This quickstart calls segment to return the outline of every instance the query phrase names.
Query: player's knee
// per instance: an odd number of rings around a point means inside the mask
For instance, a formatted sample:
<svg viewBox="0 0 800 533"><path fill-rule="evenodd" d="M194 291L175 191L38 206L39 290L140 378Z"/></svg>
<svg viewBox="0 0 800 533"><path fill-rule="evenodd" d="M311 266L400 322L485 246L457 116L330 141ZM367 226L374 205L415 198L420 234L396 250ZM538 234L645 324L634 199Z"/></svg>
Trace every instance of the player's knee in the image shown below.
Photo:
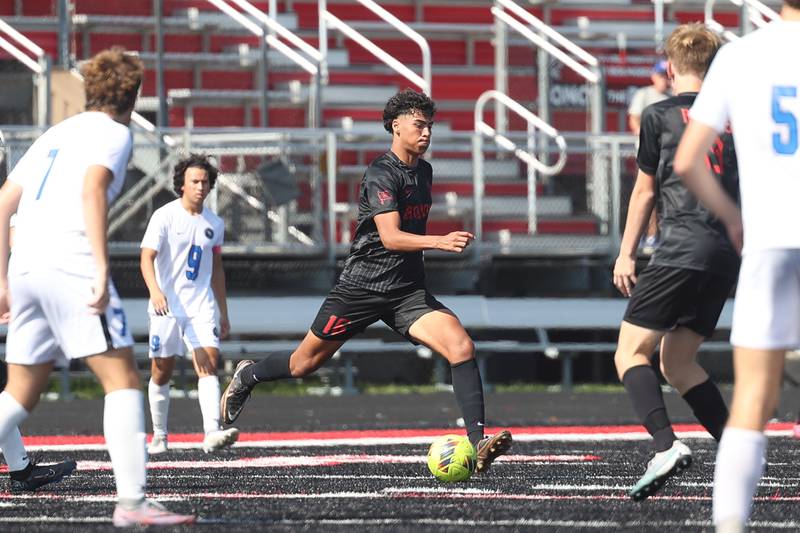
<svg viewBox="0 0 800 533"><path fill-rule="evenodd" d="M695 365L694 361L676 360L669 359L662 357L660 364L660 370L666 381L674 388L680 392L685 392L698 370L702 373L702 369L697 369L693 368Z"/></svg>
<svg viewBox="0 0 800 533"><path fill-rule="evenodd" d="M174 365L174 360L170 360L169 358L161 358L157 359L153 359L151 366L151 380L157 385L162 386L168 384L171 378Z"/></svg>
<svg viewBox="0 0 800 533"><path fill-rule="evenodd" d="M314 359L306 358L296 360L293 356L289 362L289 369L292 377L299 378L307 376L314 372L319 366L319 365Z"/></svg>
<svg viewBox="0 0 800 533"><path fill-rule="evenodd" d="M449 350L448 359L451 364L455 364L473 359L475 354L475 349L473 341L469 337L465 336L464 337L452 345Z"/></svg>
<svg viewBox="0 0 800 533"><path fill-rule="evenodd" d="M217 374L218 360L217 356L207 353L207 357L201 360L195 359L196 370L199 377L215 376Z"/></svg>
<svg viewBox="0 0 800 533"><path fill-rule="evenodd" d="M632 359L629 354L619 349L615 352L614 358L614 362L617 373L620 380L621 380L625 373L632 365Z"/></svg>

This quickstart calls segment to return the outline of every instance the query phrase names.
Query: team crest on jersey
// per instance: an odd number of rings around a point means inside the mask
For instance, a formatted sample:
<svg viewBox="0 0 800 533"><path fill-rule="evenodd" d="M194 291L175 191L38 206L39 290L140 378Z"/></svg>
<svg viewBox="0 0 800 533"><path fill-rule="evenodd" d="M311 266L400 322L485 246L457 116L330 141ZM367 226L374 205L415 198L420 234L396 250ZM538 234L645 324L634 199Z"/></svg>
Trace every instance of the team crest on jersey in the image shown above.
<svg viewBox="0 0 800 533"><path fill-rule="evenodd" d="M394 198L393 197L391 193L387 191L378 191L377 193L378 199L381 205L384 205L386 201L390 201Z"/></svg>
<svg viewBox="0 0 800 533"><path fill-rule="evenodd" d="M217 327L214 327L212 331L213 335L218 338L219 338L219 332Z"/></svg>
<svg viewBox="0 0 800 533"><path fill-rule="evenodd" d="M210 228L206 228L205 232L204 232L206 236L208 239L212 239L214 235L214 233L212 229Z"/></svg>
<svg viewBox="0 0 800 533"><path fill-rule="evenodd" d="M150 340L150 347L153 352L156 352L160 350L161 344L160 337L157 335L153 335Z"/></svg>

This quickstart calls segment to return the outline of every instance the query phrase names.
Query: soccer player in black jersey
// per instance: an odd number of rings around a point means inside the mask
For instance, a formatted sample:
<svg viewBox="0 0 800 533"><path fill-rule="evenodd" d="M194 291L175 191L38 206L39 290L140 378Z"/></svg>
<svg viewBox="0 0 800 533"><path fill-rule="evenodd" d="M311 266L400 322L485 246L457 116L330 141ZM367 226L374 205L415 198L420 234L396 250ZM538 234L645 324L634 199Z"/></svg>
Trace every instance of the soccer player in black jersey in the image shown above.
<svg viewBox="0 0 800 533"><path fill-rule="evenodd" d="M349 339L380 319L411 342L422 344L445 357L451 366L453 389L464 419L468 436L478 454L476 472L486 471L494 459L508 450L512 442L511 434L507 431L484 437L484 403L481 377L475 359L473 343L456 316L428 292L425 285L423 251L434 249L461 254L474 237L470 232L457 231L444 235L426 235L426 224L431 204L432 166L421 157L430 145L435 103L425 95L408 89L398 93L388 101L383 113L383 126L392 136L391 148L369 165L362 180L356 233L350 252L338 281L322 305L307 335L294 352L274 352L258 362L242 361L237 367L233 377L221 400L222 417L228 425L238 417L253 388L260 382L307 376L319 368Z"/></svg>
<svg viewBox="0 0 800 533"><path fill-rule="evenodd" d="M630 491L629 496L637 502L655 493L669 477L690 466L692 459L690 448L676 438L666 411L657 375L650 359L660 342L661 371L668 382L682 395L699 421L716 440L720 439L729 412L718 389L696 360L696 353L703 340L713 334L723 306L736 280L740 260L722 225L686 188L672 167L676 150L688 120L688 115L706 72L721 43L716 35L701 24L679 26L666 41L666 49L675 96L646 108L643 114L637 163L639 171L630 203L621 249L614 268L614 283L623 295L630 297L620 330L615 360L617 371L631 399L635 412L653 438L655 453L644 475ZM708 165L729 195L738 201L738 172L732 137L726 133L717 139L707 158ZM636 247L654 205L658 207L662 241L638 279L635 274Z"/></svg>

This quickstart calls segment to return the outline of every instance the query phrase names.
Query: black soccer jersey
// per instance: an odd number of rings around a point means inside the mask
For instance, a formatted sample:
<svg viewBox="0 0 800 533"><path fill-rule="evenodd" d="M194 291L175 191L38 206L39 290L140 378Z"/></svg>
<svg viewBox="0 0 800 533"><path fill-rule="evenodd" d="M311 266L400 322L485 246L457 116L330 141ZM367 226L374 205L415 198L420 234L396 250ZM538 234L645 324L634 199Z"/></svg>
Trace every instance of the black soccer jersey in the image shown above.
<svg viewBox="0 0 800 533"><path fill-rule="evenodd" d="M380 239L374 219L375 215L396 210L401 216L401 231L422 235L426 235L426 225L431 203L432 167L427 161L419 159L416 167L412 168L405 164L391 150L375 159L367 169L361 183L358 222L354 240L339 281L343 284L383 293L415 286L422 286L424 282L423 252L400 252L387 250Z"/></svg>
<svg viewBox="0 0 800 533"><path fill-rule="evenodd" d="M709 271L722 275L735 276L739 266L739 257L728 239L724 225L709 212L684 185L672 168L678 145L689 119L689 111L698 93L683 93L647 107L643 113L640 134L640 145L637 158L639 169L656 178L657 209L661 233L661 242L651 258L651 264ZM739 203L738 170L732 135L727 131L717 138L706 159L707 165L729 195Z"/></svg>

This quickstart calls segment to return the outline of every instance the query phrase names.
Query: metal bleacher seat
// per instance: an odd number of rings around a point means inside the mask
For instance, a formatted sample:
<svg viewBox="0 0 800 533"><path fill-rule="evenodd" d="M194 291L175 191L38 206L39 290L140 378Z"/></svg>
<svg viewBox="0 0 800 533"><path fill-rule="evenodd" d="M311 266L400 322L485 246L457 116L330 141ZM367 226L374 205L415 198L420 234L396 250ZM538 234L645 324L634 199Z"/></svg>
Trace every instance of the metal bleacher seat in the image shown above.
<svg viewBox="0 0 800 533"><path fill-rule="evenodd" d="M626 304L624 299L487 298L482 296L441 296L440 300L456 314L467 329L472 332L488 329L498 333L498 340L475 342L478 361L484 376L488 357L504 354L543 354L547 357L560 360L562 368L562 387L568 391L573 385L573 357L580 353L613 354L617 343L588 341L550 341L552 333L582 330L614 331L618 329ZM294 349L305 334L325 296L304 296L300 297L231 297L228 302L232 326L232 339L222 342L222 352L226 360L226 371L230 372L240 359L257 359L272 351ZM398 336L396 341L357 338L347 342L336 355L342 376L344 392L355 392L356 367L353 360L355 355L406 352L425 358L432 357L429 350L414 346ZM137 359L147 359L148 320L146 299L124 299L123 303L129 328L136 341L135 352ZM702 344L701 352L725 352L731 349L729 342L712 341ZM730 329L732 316L732 301L728 301L717 324L719 329ZM521 331L536 333L536 341L502 340L504 331L510 338ZM389 329L381 321L370 328ZM1 326L0 334L5 338L6 327Z"/></svg>

